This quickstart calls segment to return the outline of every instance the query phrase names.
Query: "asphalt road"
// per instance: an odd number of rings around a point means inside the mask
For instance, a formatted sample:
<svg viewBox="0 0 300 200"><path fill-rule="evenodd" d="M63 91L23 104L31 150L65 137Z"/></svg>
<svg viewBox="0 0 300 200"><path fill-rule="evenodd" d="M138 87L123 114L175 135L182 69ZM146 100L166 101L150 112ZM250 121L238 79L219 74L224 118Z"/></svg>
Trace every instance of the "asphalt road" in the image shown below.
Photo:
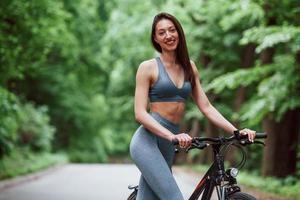
<svg viewBox="0 0 300 200"><path fill-rule="evenodd" d="M130 184L137 184L140 173L134 165L126 164L68 164L49 171L43 172L36 175L32 175L26 178L21 178L16 180L4 182L0 182L0 200L120 200L125 199L129 196L130 192L126 187ZM200 177L193 177L193 175L189 174L175 167L174 172L175 178L185 197L187 199L192 192Z"/></svg>

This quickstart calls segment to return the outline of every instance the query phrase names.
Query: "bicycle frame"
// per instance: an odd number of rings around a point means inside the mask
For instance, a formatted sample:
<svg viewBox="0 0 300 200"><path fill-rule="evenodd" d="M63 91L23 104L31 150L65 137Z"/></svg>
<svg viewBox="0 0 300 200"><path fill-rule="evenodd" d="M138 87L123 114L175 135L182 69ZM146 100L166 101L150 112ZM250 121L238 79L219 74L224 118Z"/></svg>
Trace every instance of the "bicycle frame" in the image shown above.
<svg viewBox="0 0 300 200"><path fill-rule="evenodd" d="M214 159L212 164L196 187L189 199L190 200L198 200L202 193L201 200L207 200L211 199L213 192L214 188L216 188L217 194L219 200L227 200L233 197L241 199L256 199L250 195L246 193L241 192L240 188L237 184L236 177L239 169L243 167L246 161L246 153L242 147L243 146L254 143L247 139L247 135L240 135L238 130L234 132L234 135L227 138L222 137L214 138L193 138L192 146L187 149L186 152L192 149L196 148L201 150L211 145L213 151ZM225 170L224 163L224 156L227 152L228 147L232 145L235 146L241 150L243 157L240 163L237 168L230 168ZM267 133L256 133L256 138L267 138ZM129 196L135 199L137 190L137 186L135 187L129 187L129 189L135 189L135 191ZM260 141L253 141L257 144L261 144L264 145L264 143ZM174 141L173 144L177 145L179 141ZM179 152L177 148L175 148L175 152ZM239 143L235 143L236 140Z"/></svg>
<svg viewBox="0 0 300 200"><path fill-rule="evenodd" d="M204 200L210 199L212 195L214 189L215 187L217 192L218 198L220 200L225 200L227 195L226 187L223 187L227 185L228 184L222 185L223 181L228 181L229 185L236 184L236 179L233 177L228 177L225 175L224 162L224 156L220 154L220 145L212 145L213 149L215 160L196 187L189 199L190 200L198 200L198 199L202 193L202 195L201 199ZM234 192L239 191L241 190L236 186L238 188L235 188Z"/></svg>

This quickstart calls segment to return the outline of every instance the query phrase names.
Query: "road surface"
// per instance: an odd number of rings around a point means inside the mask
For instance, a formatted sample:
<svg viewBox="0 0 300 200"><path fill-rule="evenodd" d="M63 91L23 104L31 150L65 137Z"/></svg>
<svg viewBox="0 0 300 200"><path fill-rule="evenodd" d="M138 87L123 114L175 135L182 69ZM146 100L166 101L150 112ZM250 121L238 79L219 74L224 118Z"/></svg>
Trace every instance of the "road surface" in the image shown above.
<svg viewBox="0 0 300 200"><path fill-rule="evenodd" d="M26 178L23 178L11 181L0 182L0 200L82 200L122 200L129 196L130 192L126 187L130 184L137 184L140 173L134 165L128 164L68 164L49 171L43 172L37 175L32 175ZM186 200L192 192L200 177L194 177L181 170L175 168L174 171L175 178L185 197Z"/></svg>

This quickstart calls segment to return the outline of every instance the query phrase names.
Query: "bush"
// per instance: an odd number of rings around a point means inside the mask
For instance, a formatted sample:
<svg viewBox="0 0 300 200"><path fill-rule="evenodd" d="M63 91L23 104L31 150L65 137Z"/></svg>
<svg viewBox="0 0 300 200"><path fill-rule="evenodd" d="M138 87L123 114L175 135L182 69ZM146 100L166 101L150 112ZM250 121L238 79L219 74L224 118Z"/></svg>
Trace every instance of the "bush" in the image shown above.
<svg viewBox="0 0 300 200"><path fill-rule="evenodd" d="M77 147L74 147L69 150L68 154L71 162L78 162L97 163L102 163L107 161L107 156L104 148L100 140L96 138L95 138L90 140L93 142L87 143L89 142L84 142L77 144Z"/></svg>
<svg viewBox="0 0 300 200"><path fill-rule="evenodd" d="M65 154L61 153L57 154L52 154L47 152L35 153L31 152L30 149L26 148L15 148L15 149L11 151L9 155L4 156L0 163L0 179L4 179L14 177L16 176L25 174L46 168L54 165L67 163L68 162L68 158Z"/></svg>
<svg viewBox="0 0 300 200"><path fill-rule="evenodd" d="M36 108L32 103L21 104L20 100L12 93L1 87L0 88L0 157L1 159L4 155L8 155L12 150L18 146L28 147L34 151L51 151L51 143L53 139L55 128L50 125L50 121L49 117L47 113L47 107L43 106Z"/></svg>
<svg viewBox="0 0 300 200"><path fill-rule="evenodd" d="M47 107L43 106L36 108L31 104L27 103L22 108L19 113L19 120L18 139L18 143L22 146L29 146L31 150L36 151L51 151L51 142L53 139L55 128L49 124L50 119L47 113Z"/></svg>
<svg viewBox="0 0 300 200"><path fill-rule="evenodd" d="M17 140L18 118L18 112L20 108L20 106L18 100L15 95L14 95L6 90L4 88L0 87L0 158L1 158L5 155L6 155L14 148L16 140Z"/></svg>
<svg viewBox="0 0 300 200"><path fill-rule="evenodd" d="M238 177L238 182L239 182L250 187L253 187L258 188L265 191L284 196L289 197L295 198L300 196L299 185L300 187L300 180L293 176L289 176L285 178L281 179L273 177L263 177L251 174L245 172L241 172Z"/></svg>

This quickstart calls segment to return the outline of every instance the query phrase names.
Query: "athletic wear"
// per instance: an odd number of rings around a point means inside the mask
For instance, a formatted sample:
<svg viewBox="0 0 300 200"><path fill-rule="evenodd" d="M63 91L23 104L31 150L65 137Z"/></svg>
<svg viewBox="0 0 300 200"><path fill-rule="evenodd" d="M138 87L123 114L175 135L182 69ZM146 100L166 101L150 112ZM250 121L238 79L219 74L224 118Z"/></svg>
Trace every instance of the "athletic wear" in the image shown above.
<svg viewBox="0 0 300 200"><path fill-rule="evenodd" d="M141 125L137 130L134 135L131 141L130 146L130 153L133 160L139 169L141 173L138 192L137 196L137 200L183 200L182 194L172 174L171 167L173 162L174 154L174 146L171 142L152 133ZM179 125L172 122L162 117L157 113L150 113L153 118L157 121L163 126L175 134L179 133Z"/></svg>
<svg viewBox="0 0 300 200"><path fill-rule="evenodd" d="M183 87L179 88L177 87L170 78L160 58L158 57L157 56L156 60L158 67L158 78L156 82L154 84L149 90L149 96L150 102L181 102L186 100L189 95L191 91L191 83L188 81L184 81Z"/></svg>
<svg viewBox="0 0 300 200"><path fill-rule="evenodd" d="M151 132L141 125L134 134L130 144L130 153L133 160L139 169L141 174L137 196L137 200L183 200L183 196L173 176L171 169L174 156L174 145L168 140L158 136ZM181 102L186 100L191 91L191 83L188 81L184 81L183 86L179 89L170 78L160 58L157 56L156 60L158 67L158 79L149 90L149 96L150 102ZM174 134L179 133L179 125L172 122L164 118L157 113L150 113L153 118Z"/></svg>

